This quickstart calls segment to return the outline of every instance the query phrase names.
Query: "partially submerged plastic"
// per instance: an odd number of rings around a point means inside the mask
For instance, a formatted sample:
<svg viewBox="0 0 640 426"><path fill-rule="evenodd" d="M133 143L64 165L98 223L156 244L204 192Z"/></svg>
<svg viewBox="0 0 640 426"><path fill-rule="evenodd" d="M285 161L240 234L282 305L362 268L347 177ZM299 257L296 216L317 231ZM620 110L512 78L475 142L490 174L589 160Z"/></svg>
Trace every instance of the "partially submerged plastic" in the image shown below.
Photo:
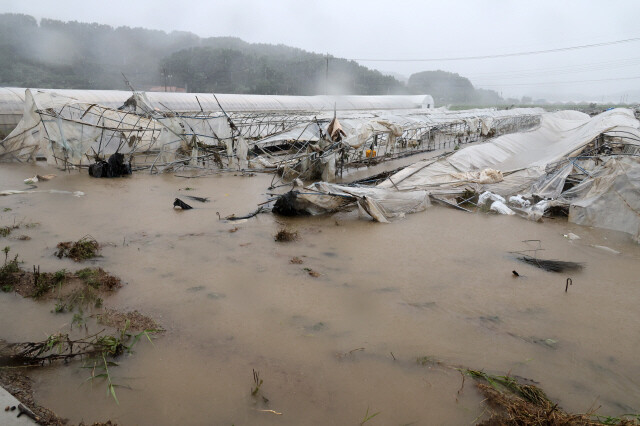
<svg viewBox="0 0 640 426"><path fill-rule="evenodd" d="M147 169L153 172L171 171L180 168L226 170L267 169L280 172L284 180L303 179L333 182L345 168L362 166L417 153L457 146L500 134L532 128L538 125L542 109L448 111L415 108L421 106L411 97L339 97L333 104L336 108L333 112L317 110L331 98L301 97L282 99L282 104L271 111L261 109L273 103L262 98L255 106L249 102L246 107L252 112L228 112L216 101L215 109L210 103L217 97L188 94L180 94L180 99L191 99L192 106L199 105L200 111L184 112L184 105L173 105L158 101L153 93L134 92L119 108L87 102L86 98L75 98L51 91L26 90L23 118L11 134L0 143L0 161L34 161L36 154L43 155L50 164L65 168L98 164L97 169L114 153L124 154L135 170ZM349 111L341 111L340 121L336 116L339 106L354 108ZM294 106L307 106L303 110L293 111Z"/></svg>
<svg viewBox="0 0 640 426"><path fill-rule="evenodd" d="M292 191L280 197L273 208L275 213L289 216L310 214L314 215L337 211L350 205L357 206L376 221L385 223L394 218L402 217L406 214L426 210L430 205L429 194L425 191L393 192L373 187L337 185L324 182L319 182L304 188L304 192Z"/></svg>
<svg viewBox="0 0 640 426"><path fill-rule="evenodd" d="M340 199L348 196L378 221L421 210L419 200L428 199L429 195L457 196L468 190L481 194L478 202L501 214L519 214L535 221L555 206L569 210L569 222L621 231L631 234L636 240L640 240L640 124L631 110L613 109L592 118L575 110L544 114L540 128L532 131L505 135L486 143L465 148L443 158L420 161L394 174L366 194L363 188L316 183L304 189L310 193L299 195L316 210L334 211L346 203ZM385 204L394 206L378 214L376 206ZM367 199L372 199L373 206L367 210ZM570 189L566 188L571 176Z"/></svg>

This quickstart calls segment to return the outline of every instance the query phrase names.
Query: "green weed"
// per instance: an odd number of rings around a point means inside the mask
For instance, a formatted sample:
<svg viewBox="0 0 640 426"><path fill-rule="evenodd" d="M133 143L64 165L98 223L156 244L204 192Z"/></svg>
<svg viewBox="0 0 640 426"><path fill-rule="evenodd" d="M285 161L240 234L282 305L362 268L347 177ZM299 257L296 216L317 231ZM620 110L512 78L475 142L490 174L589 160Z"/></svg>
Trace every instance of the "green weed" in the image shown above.
<svg viewBox="0 0 640 426"><path fill-rule="evenodd" d="M360 423L361 426L376 416L380 414L380 412L372 413L374 414L369 415L369 408L368 406L365 415Z"/></svg>
<svg viewBox="0 0 640 426"><path fill-rule="evenodd" d="M10 235L13 229L7 226L3 226L5 227L0 227L0 237L6 237Z"/></svg>
<svg viewBox="0 0 640 426"><path fill-rule="evenodd" d="M55 254L58 258L67 257L72 259L77 262L96 257L100 247L99 243L91 237L86 236L75 242L68 241L58 243L57 248L58 249Z"/></svg>

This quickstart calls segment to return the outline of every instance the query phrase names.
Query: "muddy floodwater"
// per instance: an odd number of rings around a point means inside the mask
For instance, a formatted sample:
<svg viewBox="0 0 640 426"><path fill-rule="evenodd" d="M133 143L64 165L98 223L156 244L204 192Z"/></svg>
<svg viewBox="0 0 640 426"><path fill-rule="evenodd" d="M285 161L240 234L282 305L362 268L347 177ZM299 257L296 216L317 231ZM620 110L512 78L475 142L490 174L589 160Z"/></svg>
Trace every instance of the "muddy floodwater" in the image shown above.
<svg viewBox="0 0 640 426"><path fill-rule="evenodd" d="M34 264L47 271L99 266L122 279L126 285L104 301L106 307L148 314L167 330L152 342L141 341L109 371L117 388L119 404L107 395L105 383L87 380L91 373L77 362L30 371L37 401L74 423L112 420L123 425L182 424L358 425L368 414L378 413L366 425L433 424L471 424L483 414L482 398L468 378L463 388L460 372L434 364L420 365L415 359L427 356L446 364L531 378L567 411L618 415L640 411L640 247L625 234L578 226L557 218L535 223L515 217L467 213L437 206L386 225L359 218L357 210L323 217L279 218L267 213L240 223L220 221L217 215L248 214L266 199L271 175L241 176L225 175L196 179L139 173L125 179L92 179L84 172L67 173L41 166L1 165L0 189L25 189L24 179L37 174L56 173L57 179L37 184L39 190L83 191L82 197L61 193L17 194L0 198L0 225L27 224L0 241L23 259L27 268ZM52 302L40 302L0 292L0 338L9 341L40 340L54 332L69 332L73 314L54 314ZM517 261L507 252L529 248L522 240L541 240L541 257L585 263L581 272L551 273ZM79 264L53 256L57 242L79 239L88 234L104 245L99 259ZM274 235L284 225L298 233L296 242L274 242ZM251 397L254 369L263 381L260 392L269 402ZM188 211L174 211L173 198L180 197L196 208ZM185 194L211 198L209 204L189 201ZM582 237L574 241L563 236L570 232ZM566 278L574 282L565 293ZM614 249L618 254L592 246Z"/></svg>

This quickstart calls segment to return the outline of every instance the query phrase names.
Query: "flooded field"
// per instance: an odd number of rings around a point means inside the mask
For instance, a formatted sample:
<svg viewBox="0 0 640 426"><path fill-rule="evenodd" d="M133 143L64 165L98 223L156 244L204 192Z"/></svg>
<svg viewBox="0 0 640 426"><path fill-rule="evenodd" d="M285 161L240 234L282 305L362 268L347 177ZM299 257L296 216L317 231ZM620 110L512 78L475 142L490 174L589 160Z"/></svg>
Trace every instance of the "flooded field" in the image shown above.
<svg viewBox="0 0 640 426"><path fill-rule="evenodd" d="M34 264L47 271L98 266L121 278L126 285L104 301L105 306L148 314L167 330L152 342L140 341L131 356L122 356L110 372L117 387L119 405L106 392L105 383L87 380L91 373L78 362L29 371L37 401L73 423L111 420L119 424L259 424L292 425L317 424L356 425L377 412L366 424L469 424L483 418L482 398L469 379L461 390L462 376L457 370L415 360L428 356L443 363L532 379L567 411L617 415L640 411L640 311L640 247L625 234L577 226L560 219L536 223L513 217L467 213L437 206L386 225L359 218L356 210L323 217L279 218L269 213L238 223L219 220L217 216L245 215L266 199L271 175L241 176L225 175L196 179L138 174L122 179L91 179L84 173L66 173L40 166L1 165L0 189L25 189L24 179L37 174L55 173L59 177L37 185L39 190L83 191L85 196L56 193L17 194L0 198L0 226L28 223L0 241L23 259L28 270ZM73 314L52 314L53 304L0 293L0 338L11 342L42 339L58 331L69 332ZM530 248L522 240L541 240L540 257L582 262L586 267L580 272L553 274L518 261L508 252ZM100 258L80 264L52 255L59 241L77 240L88 234L103 244ZM210 197L210 203L189 202L194 210L174 211L173 198L187 195ZM281 243L273 239L283 225L299 234L296 241ZM252 397L253 370L259 373L261 399ZM562 235L571 232L582 238L571 241ZM574 282L565 293L566 278ZM620 255L592 246L615 249ZM101 327L88 322L90 332Z"/></svg>

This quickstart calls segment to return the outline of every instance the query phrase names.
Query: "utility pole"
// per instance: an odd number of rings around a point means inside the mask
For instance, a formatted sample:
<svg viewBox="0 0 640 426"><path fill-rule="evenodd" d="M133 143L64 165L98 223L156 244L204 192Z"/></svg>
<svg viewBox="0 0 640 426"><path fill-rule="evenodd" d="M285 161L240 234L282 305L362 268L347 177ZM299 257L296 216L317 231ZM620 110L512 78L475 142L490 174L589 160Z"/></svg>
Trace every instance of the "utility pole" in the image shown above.
<svg viewBox="0 0 640 426"><path fill-rule="evenodd" d="M329 55L327 52L326 57L326 63L325 82L325 95L328 95L328 82L329 64Z"/></svg>
<svg viewBox="0 0 640 426"><path fill-rule="evenodd" d="M166 93L167 89L167 75L165 67L164 69L163 67L162 72L164 76L164 90Z"/></svg>

